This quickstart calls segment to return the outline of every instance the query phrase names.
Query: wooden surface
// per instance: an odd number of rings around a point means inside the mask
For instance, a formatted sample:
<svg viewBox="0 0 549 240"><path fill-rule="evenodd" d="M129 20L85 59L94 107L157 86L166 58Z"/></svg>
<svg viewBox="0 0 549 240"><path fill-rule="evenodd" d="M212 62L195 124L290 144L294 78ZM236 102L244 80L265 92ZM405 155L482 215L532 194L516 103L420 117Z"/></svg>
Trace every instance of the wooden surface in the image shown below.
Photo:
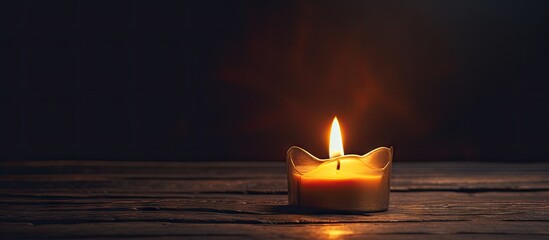
<svg viewBox="0 0 549 240"><path fill-rule="evenodd" d="M183 162L49 161L13 161L0 164L0 235L1 239L18 238L44 238L67 239L95 238L108 239L131 238L194 239L214 238L229 239L254 238L332 239L343 238L370 239L461 239L465 238L482 239L549 239L549 164L537 163L518 164L484 163L394 163L390 209L386 212L341 214L329 213L301 212L287 206L286 175L283 162Z"/></svg>

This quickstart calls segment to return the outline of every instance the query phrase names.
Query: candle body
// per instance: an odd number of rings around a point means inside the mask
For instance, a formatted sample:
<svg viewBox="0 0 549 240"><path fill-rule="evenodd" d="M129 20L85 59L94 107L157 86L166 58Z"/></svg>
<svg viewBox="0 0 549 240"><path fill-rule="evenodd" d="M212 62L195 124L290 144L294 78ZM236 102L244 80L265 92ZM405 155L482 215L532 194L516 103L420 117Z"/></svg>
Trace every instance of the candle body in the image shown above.
<svg viewBox="0 0 549 240"><path fill-rule="evenodd" d="M301 178L300 195L300 205L312 208L326 209L359 210L363 208L368 209L375 209L378 204L372 199L378 199L380 194L381 176L367 178L332 179L312 178Z"/></svg>
<svg viewBox="0 0 549 240"><path fill-rule="evenodd" d="M391 149L382 149L372 155L367 156L349 155L327 160L316 162L315 158L301 149L296 148L289 152L288 175L289 201L290 205L308 208L330 210L359 211L380 211L387 210L389 205L390 174L392 153ZM337 158L340 163L340 170L337 169ZM296 166L292 160L301 163Z"/></svg>

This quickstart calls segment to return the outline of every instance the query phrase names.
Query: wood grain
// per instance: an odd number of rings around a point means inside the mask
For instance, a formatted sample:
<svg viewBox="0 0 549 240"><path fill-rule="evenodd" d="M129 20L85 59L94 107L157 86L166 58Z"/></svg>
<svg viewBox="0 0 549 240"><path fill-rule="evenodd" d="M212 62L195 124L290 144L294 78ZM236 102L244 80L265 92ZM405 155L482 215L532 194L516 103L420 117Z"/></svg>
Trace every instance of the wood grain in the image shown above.
<svg viewBox="0 0 549 240"><path fill-rule="evenodd" d="M520 164L453 162L429 163L395 163L391 191L391 203L389 211L377 213L338 213L305 211L287 207L286 173L283 162L173 162L107 161L14 161L0 163L0 233L3 238L61 238L65 239L96 238L109 239L132 238L214 238L230 239L253 238L292 238L296 239L335 238L379 239L440 238L458 239L467 238L532 238L549 239L549 164L541 163Z"/></svg>

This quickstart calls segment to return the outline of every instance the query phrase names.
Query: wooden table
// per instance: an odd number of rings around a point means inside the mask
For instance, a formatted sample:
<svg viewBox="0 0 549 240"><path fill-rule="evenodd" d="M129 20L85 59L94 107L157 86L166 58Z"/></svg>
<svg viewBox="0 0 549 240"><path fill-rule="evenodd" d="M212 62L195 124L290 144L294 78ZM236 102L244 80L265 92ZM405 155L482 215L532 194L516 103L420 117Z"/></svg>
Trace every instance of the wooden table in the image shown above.
<svg viewBox="0 0 549 240"><path fill-rule="evenodd" d="M229 239L256 238L332 239L341 238L374 239L436 239L491 238L514 239L532 238L549 239L549 163L508 164L502 163L394 163L390 209L386 212L343 214L300 212L287 206L287 192L285 166L282 162L222 162L94 161L13 161L0 163L0 235L1 239L16 238L58 238L66 239L99 238L105 239L136 238L144 239L215 238Z"/></svg>

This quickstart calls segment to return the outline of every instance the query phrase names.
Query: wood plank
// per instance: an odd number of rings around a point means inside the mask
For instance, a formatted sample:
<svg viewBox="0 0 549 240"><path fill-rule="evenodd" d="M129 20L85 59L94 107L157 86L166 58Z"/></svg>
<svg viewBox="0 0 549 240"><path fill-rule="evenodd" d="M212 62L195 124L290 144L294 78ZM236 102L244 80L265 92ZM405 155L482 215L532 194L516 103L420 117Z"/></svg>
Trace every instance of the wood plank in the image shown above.
<svg viewBox="0 0 549 240"><path fill-rule="evenodd" d="M433 238L449 238L453 239L474 238L501 238L507 235L511 238L546 239L549 235L547 223L525 223L503 222L498 223L481 221L470 221L472 222L400 223L389 224L383 223L358 223L336 224L300 224L280 225L262 224L258 225L250 224L214 224L210 225L200 224L160 223L100 223L67 225L63 224L53 225L24 225L18 224L0 225L6 238L18 237L27 238L93 238L104 237L117 238L124 237L128 238L155 237L163 236L170 237L213 237L218 238L231 237L269 239L333 239L342 237L354 239L364 239L374 237L386 239Z"/></svg>
<svg viewBox="0 0 549 240"><path fill-rule="evenodd" d="M285 166L283 162L157 162L91 161L16 161L0 163L0 235L4 238L104 238L108 239L129 238L219 238L223 239L248 238L292 238L303 239L336 237L385 239L434 238L549 238L549 164L541 163L516 164L480 163L394 163L390 211L377 213L333 213L296 210L287 206Z"/></svg>
<svg viewBox="0 0 549 240"><path fill-rule="evenodd" d="M284 164L269 162L264 164L234 163L227 163L226 167L220 166L221 163L181 163L163 162L153 166L148 162L87 162L81 166L73 161L65 162L42 162L23 162L19 165L13 164L4 164L0 178L0 194L22 194L30 192L38 194L69 192L73 195L79 193L104 195L109 194L126 194L130 192L148 194L198 193L221 193L266 194L286 194L286 180ZM471 192L500 191L549 191L549 164L482 164L400 163L395 165L392 181L392 191L448 191ZM65 166L59 164L70 164Z"/></svg>
<svg viewBox="0 0 549 240"><path fill-rule="evenodd" d="M1 199L0 206L4 206L0 212L0 222L24 222L36 224L59 223L108 222L136 222L140 221L206 223L268 223L272 224L366 222L421 222L491 220L512 221L549 221L549 192L537 193L489 193L469 194L449 192L445 193L420 192L416 193L392 193L390 211L378 213L357 213L341 214L310 212L302 212L287 207L287 196L237 195L224 194L204 196L200 195L188 195L170 199L161 198L151 199L89 199L55 200L14 198Z"/></svg>

